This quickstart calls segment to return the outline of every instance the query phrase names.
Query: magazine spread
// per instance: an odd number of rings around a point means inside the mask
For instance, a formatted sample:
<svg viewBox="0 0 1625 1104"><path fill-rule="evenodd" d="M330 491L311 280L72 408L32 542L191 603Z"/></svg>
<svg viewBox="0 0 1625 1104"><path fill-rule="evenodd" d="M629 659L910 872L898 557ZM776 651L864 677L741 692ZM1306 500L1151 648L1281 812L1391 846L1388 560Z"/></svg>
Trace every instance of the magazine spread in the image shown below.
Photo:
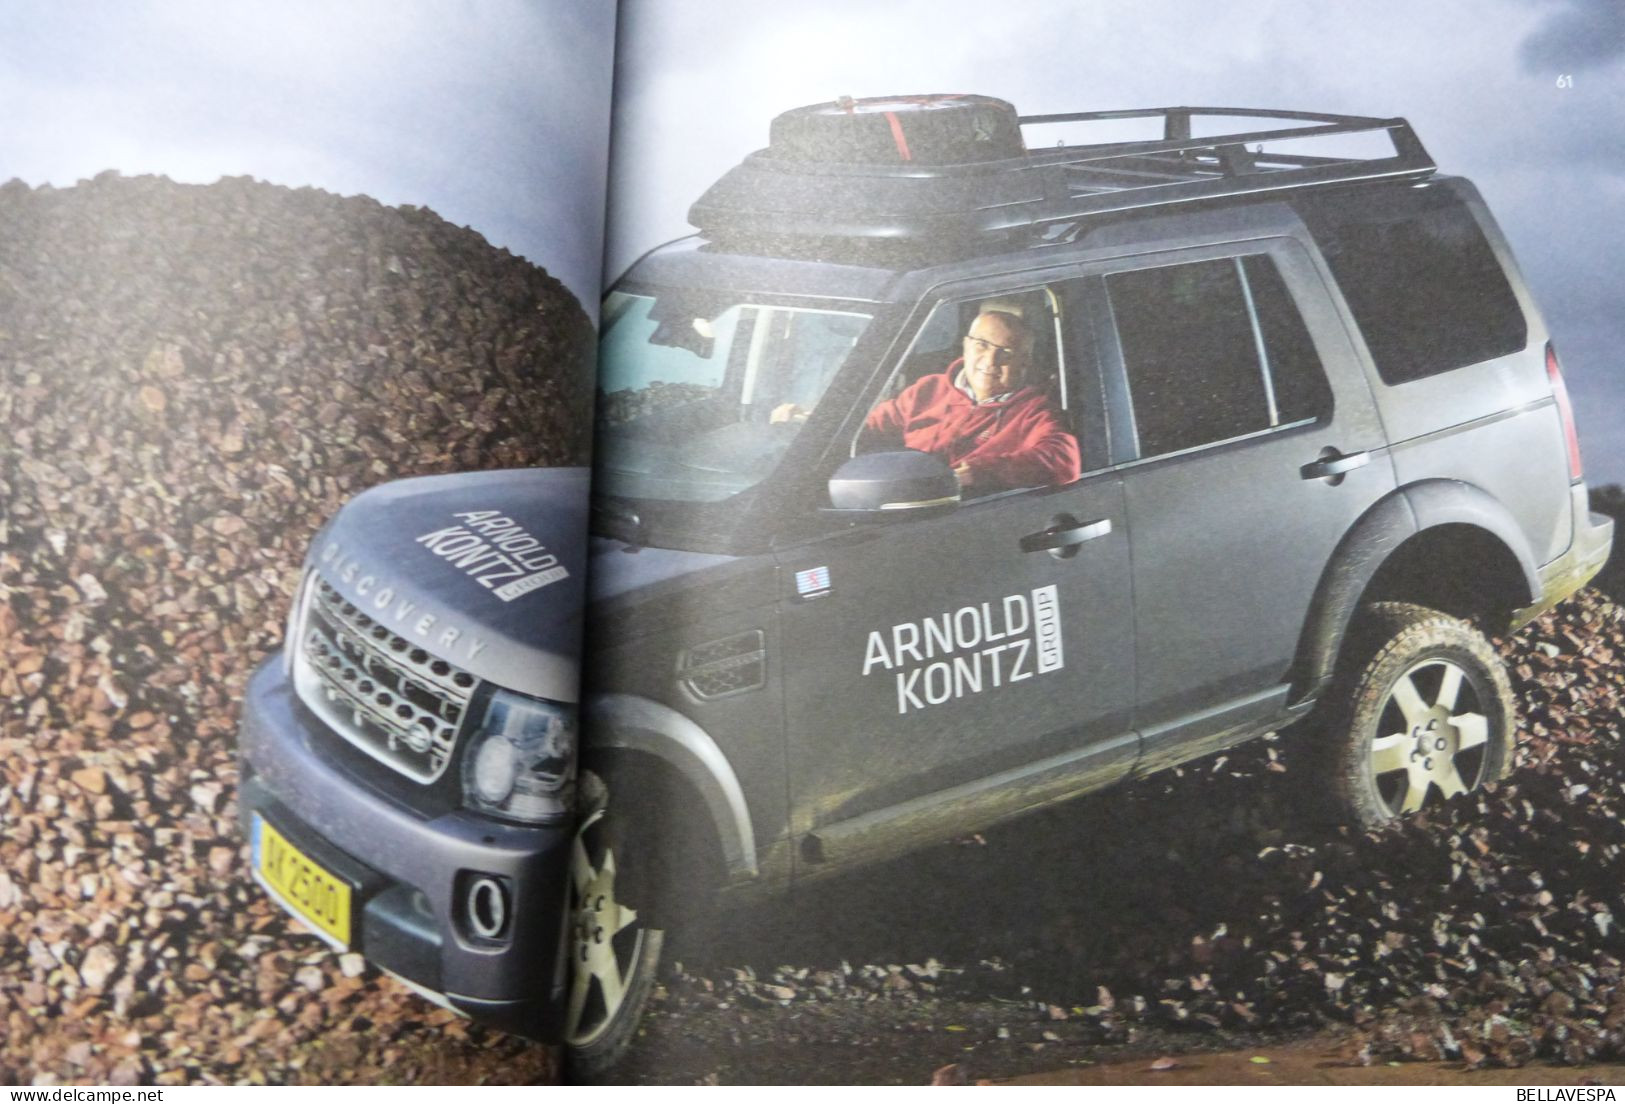
<svg viewBox="0 0 1625 1104"><path fill-rule="evenodd" d="M4 17L27 56L2 69L20 104L0 175L0 497L0 1082L37 1084L540 1083L1600 1084L1620 1080L1620 579L1609 561L1625 466L1612 394L1611 145L1623 29L1603 6L1246 7L1221 19L1173 0L1133 13L1044 2L993 18L965 3L808 10L626 3L208 12L149 4L77 38L42 6Z"/></svg>

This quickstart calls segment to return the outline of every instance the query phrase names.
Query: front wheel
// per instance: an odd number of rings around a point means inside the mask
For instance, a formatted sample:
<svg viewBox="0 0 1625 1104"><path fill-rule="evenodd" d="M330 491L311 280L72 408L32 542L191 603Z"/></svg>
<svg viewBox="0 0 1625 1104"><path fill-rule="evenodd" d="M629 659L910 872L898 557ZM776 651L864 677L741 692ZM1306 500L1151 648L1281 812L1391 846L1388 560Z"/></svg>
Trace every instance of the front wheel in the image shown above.
<svg viewBox="0 0 1625 1104"><path fill-rule="evenodd" d="M1483 635L1468 623L1432 609L1407 603L1385 602L1368 605L1352 632L1348 665L1340 674L1332 705L1337 708L1322 748L1330 760L1330 777L1342 810L1362 829L1373 828L1501 778L1510 767L1517 711L1505 668Z"/></svg>
<svg viewBox="0 0 1625 1104"><path fill-rule="evenodd" d="M653 989L665 933L647 925L634 901L626 900L626 879L620 875L628 856L624 826L610 811L610 792L596 775L584 771L578 784L581 818L572 852L571 873L570 947L572 976L566 1018L566 1038L571 1066L575 1074L600 1074L614 1065L633 1041L645 1005Z"/></svg>

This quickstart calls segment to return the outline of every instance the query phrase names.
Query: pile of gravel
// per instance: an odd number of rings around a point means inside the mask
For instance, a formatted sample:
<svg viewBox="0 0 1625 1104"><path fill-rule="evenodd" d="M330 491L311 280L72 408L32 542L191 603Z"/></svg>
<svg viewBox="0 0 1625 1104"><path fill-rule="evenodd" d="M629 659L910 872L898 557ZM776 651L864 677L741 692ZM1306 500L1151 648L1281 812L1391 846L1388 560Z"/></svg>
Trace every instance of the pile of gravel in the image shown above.
<svg viewBox="0 0 1625 1104"><path fill-rule="evenodd" d="M239 699L252 666L278 643L297 567L314 528L358 490L389 479L437 472L584 462L589 434L594 338L589 318L557 279L427 210L231 178L203 187L108 173L69 189L0 185L0 614L0 1081L148 1082L533 1078L547 1075L546 1052L474 1030L298 934L251 884L236 821L234 748Z"/></svg>

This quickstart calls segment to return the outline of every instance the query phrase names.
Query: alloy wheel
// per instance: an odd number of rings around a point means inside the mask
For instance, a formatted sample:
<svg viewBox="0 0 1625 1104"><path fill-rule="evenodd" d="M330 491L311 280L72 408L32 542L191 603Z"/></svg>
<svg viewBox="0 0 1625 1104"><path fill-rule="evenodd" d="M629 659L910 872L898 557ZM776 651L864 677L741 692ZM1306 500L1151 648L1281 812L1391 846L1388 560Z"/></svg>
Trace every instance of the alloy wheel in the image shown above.
<svg viewBox="0 0 1625 1104"><path fill-rule="evenodd" d="M566 1037L571 1047L589 1046L611 1028L627 1000L629 987L648 933L638 919L638 913L620 902L616 895L616 860L606 829L605 810L599 809L583 820L574 842L571 864L572 885L571 930L572 976L566 1022Z"/></svg>
<svg viewBox="0 0 1625 1104"><path fill-rule="evenodd" d="M1484 779L1490 722L1483 710L1481 689L1467 670L1448 659L1430 658L1413 664L1392 684L1380 713L1376 736L1371 741L1369 763L1379 796L1392 815L1409 814L1423 808L1435 791L1444 799L1475 789Z"/></svg>

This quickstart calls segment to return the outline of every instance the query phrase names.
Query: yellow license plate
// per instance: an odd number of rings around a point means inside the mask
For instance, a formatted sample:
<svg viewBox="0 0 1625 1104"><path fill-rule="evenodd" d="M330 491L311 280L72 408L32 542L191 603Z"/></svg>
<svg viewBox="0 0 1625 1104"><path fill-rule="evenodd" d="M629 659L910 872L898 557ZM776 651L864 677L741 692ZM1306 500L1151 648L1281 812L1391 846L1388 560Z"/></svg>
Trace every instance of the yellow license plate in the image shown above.
<svg viewBox="0 0 1625 1104"><path fill-rule="evenodd" d="M267 821L256 815L254 819L254 858L257 870L268 885L297 916L347 947L351 941L351 887L295 847Z"/></svg>

